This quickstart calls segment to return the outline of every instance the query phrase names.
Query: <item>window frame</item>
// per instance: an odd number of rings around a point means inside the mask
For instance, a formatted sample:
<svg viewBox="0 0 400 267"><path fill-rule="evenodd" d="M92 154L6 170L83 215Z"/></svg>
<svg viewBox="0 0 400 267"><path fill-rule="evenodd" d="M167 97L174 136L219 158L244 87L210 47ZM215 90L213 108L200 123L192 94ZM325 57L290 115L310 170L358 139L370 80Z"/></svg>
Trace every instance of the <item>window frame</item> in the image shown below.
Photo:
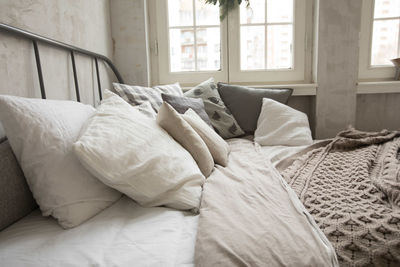
<svg viewBox="0 0 400 267"><path fill-rule="evenodd" d="M372 40L373 30L374 16L375 0L364 0L362 4L361 25L360 35L359 54L359 80L384 80L393 79L395 74L395 67L388 65L371 65ZM399 41L399 47L400 45L400 39Z"/></svg>
<svg viewBox="0 0 400 267"><path fill-rule="evenodd" d="M168 21L167 0L149 0L149 11L150 39L152 82L154 84L163 84L172 83L178 81L184 86L192 86L212 77L217 81L249 85L274 84L298 84L310 83L312 80L312 63L313 18L312 13L313 5L313 1L309 0L294 0L293 29L293 49L294 53L292 69L245 70L245 71L240 70L240 30L239 25L240 21L239 8L231 11L221 24L220 30L221 34L221 71L199 71L177 72L170 72L169 67L169 44Z"/></svg>
<svg viewBox="0 0 400 267"><path fill-rule="evenodd" d="M220 81L227 82L228 73L227 75L228 68L227 55L227 36L226 27L227 23L226 20L220 23L221 53L221 69L216 71L195 71L171 72L170 67L170 57L169 50L170 52L169 31L168 8L166 0L154 0L156 9L157 25L157 34L156 47L158 55L158 77L159 83L167 84L168 83L173 83L177 81L183 84L191 84L201 82L213 76L215 80ZM166 42L160 42L160 40L166 40Z"/></svg>
<svg viewBox="0 0 400 267"><path fill-rule="evenodd" d="M230 13L228 16L229 24L228 26L230 31L235 31L235 34L229 34L228 38L229 48L229 80L236 83L241 82L250 83L271 82L284 82L305 81L306 49L306 1L302 0L294 0L293 11L293 41L292 46L293 56L292 61L293 68L289 69L272 69L250 70L241 70L241 64L240 60L241 56L240 37L240 9L238 8Z"/></svg>

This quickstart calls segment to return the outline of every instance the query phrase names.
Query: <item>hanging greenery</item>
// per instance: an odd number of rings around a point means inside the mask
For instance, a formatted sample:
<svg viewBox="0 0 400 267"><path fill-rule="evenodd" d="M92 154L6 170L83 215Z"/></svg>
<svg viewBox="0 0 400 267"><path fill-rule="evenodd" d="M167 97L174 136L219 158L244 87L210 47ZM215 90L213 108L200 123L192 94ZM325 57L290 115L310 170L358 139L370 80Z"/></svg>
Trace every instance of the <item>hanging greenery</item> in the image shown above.
<svg viewBox="0 0 400 267"><path fill-rule="evenodd" d="M228 13L228 12L232 10L243 2L243 0L205 0L206 3L215 5L218 3L221 10L220 20L222 21L226 16ZM250 0L244 0L247 4L248 7L250 4Z"/></svg>

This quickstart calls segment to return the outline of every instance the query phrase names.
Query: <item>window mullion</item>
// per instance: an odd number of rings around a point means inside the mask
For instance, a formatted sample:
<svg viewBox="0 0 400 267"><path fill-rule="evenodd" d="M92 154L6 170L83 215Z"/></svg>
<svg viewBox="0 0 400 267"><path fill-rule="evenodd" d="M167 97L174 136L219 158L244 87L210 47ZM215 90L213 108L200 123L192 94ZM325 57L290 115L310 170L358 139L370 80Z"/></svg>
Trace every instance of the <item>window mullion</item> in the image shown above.
<svg viewBox="0 0 400 267"><path fill-rule="evenodd" d="M197 52L197 34L196 17L196 6L195 4L196 0L193 0L193 22L194 40L194 55L195 67L195 71L198 71Z"/></svg>
<svg viewBox="0 0 400 267"><path fill-rule="evenodd" d="M398 46L397 57L400 57L400 29L399 27L398 38ZM400 23L400 17L399 19L399 25Z"/></svg>
<svg viewBox="0 0 400 267"><path fill-rule="evenodd" d="M268 5L267 1L269 0L265 0L265 16L264 20L265 34L265 45L264 43L265 48L265 52L264 65L265 63L264 69L268 69L268 37L268 28L267 24L268 20L267 17Z"/></svg>

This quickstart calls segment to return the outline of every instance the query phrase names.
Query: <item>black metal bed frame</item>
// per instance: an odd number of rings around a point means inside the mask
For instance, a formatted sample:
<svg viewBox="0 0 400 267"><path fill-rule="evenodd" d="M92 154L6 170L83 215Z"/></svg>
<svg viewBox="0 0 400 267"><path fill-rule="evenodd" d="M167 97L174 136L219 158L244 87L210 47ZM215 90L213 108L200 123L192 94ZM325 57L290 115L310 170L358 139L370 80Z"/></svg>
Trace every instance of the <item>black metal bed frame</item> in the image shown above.
<svg viewBox="0 0 400 267"><path fill-rule="evenodd" d="M28 39L32 41L34 50L37 69L42 99L46 99L46 94L44 82L38 45L38 43L43 43L50 46L60 48L70 52L75 88L76 96L76 100L80 103L80 95L79 86L76 68L75 57L76 53L88 56L95 60L95 65L96 71L99 96L100 100L102 99L102 94L98 61L99 59L107 63L115 75L119 83L124 83L124 82L119 72L110 59L103 55L99 54L71 45L52 39L27 31L6 24L0 23L0 31L6 32Z"/></svg>

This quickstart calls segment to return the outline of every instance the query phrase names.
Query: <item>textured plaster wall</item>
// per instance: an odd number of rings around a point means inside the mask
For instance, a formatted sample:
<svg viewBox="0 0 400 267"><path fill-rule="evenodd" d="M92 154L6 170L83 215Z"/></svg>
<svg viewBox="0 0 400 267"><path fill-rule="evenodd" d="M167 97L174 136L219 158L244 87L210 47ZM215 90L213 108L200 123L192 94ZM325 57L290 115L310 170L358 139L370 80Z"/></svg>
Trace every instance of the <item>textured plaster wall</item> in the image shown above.
<svg viewBox="0 0 400 267"><path fill-rule="evenodd" d="M89 50L112 57L112 48L109 0L11 0L0 0L0 21L33 32ZM40 97L40 92L33 50L31 42L8 34L0 33L0 86L0 94L8 94L32 97ZM43 45L39 45L45 85L48 98L55 99L75 99L75 94L71 63L69 53ZM92 104L97 102L97 85L93 60L76 54L77 70L82 102ZM103 88L107 88L114 77L110 76L105 66L101 62L100 67Z"/></svg>
<svg viewBox="0 0 400 267"><path fill-rule="evenodd" d="M392 94L373 94L357 95L357 109L356 126L358 129L370 131L379 131L382 129L389 129L391 130L400 129L400 93L394 93Z"/></svg>
<svg viewBox="0 0 400 267"><path fill-rule="evenodd" d="M111 14L112 36L114 44L114 48L113 55L115 63L119 68L124 79L125 83L146 86L150 85L147 33L147 19L146 0L111 0Z"/></svg>
<svg viewBox="0 0 400 267"><path fill-rule="evenodd" d="M362 1L334 0L320 0L318 5L318 41L316 66L318 87L316 99L316 138L325 138L334 136L336 133L351 124L354 125L356 120L356 86L358 77L359 47L359 37L361 14Z"/></svg>

